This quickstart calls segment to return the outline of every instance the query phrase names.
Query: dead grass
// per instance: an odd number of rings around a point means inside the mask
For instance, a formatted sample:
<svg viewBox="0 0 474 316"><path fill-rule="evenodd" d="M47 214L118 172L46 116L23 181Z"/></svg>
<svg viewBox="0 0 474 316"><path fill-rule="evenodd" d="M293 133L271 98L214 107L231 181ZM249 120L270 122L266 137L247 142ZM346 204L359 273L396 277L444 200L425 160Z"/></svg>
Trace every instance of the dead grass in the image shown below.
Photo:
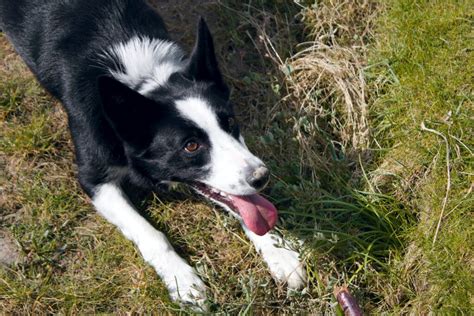
<svg viewBox="0 0 474 316"><path fill-rule="evenodd" d="M316 141L320 136L320 129L325 130L340 143L342 152L346 152L352 149L359 150L367 149L369 142L369 134L367 118L366 88L362 65L355 53L348 49L338 46L326 46L321 43L316 42L307 45L309 46L293 56L288 66L292 71L290 77L292 96L298 100L298 113L294 128L297 132L297 138L300 143L300 147L307 152L306 156L314 157ZM320 128L323 123L328 125Z"/></svg>

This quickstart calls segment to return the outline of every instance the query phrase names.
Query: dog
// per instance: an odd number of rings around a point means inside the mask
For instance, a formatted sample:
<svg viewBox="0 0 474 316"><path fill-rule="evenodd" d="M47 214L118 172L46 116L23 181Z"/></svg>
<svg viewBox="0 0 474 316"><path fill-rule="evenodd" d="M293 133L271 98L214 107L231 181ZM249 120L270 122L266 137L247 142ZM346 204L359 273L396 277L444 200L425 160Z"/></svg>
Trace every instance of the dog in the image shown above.
<svg viewBox="0 0 474 316"><path fill-rule="evenodd" d="M177 182L187 184L200 194L221 206L241 222L245 233L262 255L276 281L285 283L291 288L301 288L305 283L305 271L297 252L281 246L287 244L283 238L270 231L277 222L277 209L258 193L268 184L270 172L263 162L249 151L242 136L230 101L229 90L218 67L212 36L204 20L200 18L195 44L190 56L171 39L161 18L144 0L1 0L0 5L0 27L44 88L62 103L67 113L70 132L74 144L79 182L98 212L137 246L145 260L152 265L166 286L172 299L180 303L203 306L206 298L206 287L192 267L175 252L165 236L140 215L135 205L145 196L162 184Z"/></svg>

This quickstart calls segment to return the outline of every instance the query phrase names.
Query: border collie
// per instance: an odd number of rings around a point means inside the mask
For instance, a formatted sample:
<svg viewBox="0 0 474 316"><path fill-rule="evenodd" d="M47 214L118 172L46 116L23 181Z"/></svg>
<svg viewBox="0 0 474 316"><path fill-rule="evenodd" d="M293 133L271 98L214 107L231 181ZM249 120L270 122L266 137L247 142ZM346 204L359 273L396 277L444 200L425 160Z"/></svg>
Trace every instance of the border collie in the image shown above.
<svg viewBox="0 0 474 316"><path fill-rule="evenodd" d="M249 151L239 130L229 98L229 91L218 68L211 35L203 18L199 22L195 47L189 56L169 37L162 19L144 0L1 0L0 5L0 27L45 89L62 102L67 112L69 126L75 148L79 182L99 213L122 231L125 236L136 244L145 260L152 265L167 287L172 299L182 303L202 305L206 296L206 287L194 270L175 252L163 233L157 230L139 213L134 205L162 183L181 182L193 187L197 192L221 206L239 219L246 234L263 256L275 280L286 283L291 288L298 288L304 285L306 276L297 252L283 247L286 241L271 231L277 220L277 209L258 193L269 181L269 171L263 162Z"/></svg>

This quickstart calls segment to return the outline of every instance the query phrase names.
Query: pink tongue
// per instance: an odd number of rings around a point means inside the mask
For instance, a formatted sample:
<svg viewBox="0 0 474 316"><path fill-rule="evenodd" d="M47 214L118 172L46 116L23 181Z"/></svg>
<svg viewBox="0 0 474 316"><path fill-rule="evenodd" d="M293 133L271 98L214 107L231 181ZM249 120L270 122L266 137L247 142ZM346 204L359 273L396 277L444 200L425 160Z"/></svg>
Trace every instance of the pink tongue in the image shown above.
<svg viewBox="0 0 474 316"><path fill-rule="evenodd" d="M277 222L278 216L277 211L274 205L266 199L257 194L244 196L232 196L233 200L233 205L236 207L246 226L257 235L263 235L273 228Z"/></svg>

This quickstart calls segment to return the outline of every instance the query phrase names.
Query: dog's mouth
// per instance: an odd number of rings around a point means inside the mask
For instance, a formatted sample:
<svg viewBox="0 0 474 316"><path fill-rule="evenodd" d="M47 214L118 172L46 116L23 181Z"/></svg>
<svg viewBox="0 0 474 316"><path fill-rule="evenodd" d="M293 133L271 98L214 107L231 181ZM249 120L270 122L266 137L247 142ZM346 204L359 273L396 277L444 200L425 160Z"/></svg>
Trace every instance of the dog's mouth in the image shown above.
<svg viewBox="0 0 474 316"><path fill-rule="evenodd" d="M278 214L274 205L269 201L260 195L256 194L242 196L229 194L216 189L200 182L195 182L191 185L197 192L218 204L225 205L241 217L245 225L253 232L258 235L264 235L275 226L278 218Z"/></svg>

